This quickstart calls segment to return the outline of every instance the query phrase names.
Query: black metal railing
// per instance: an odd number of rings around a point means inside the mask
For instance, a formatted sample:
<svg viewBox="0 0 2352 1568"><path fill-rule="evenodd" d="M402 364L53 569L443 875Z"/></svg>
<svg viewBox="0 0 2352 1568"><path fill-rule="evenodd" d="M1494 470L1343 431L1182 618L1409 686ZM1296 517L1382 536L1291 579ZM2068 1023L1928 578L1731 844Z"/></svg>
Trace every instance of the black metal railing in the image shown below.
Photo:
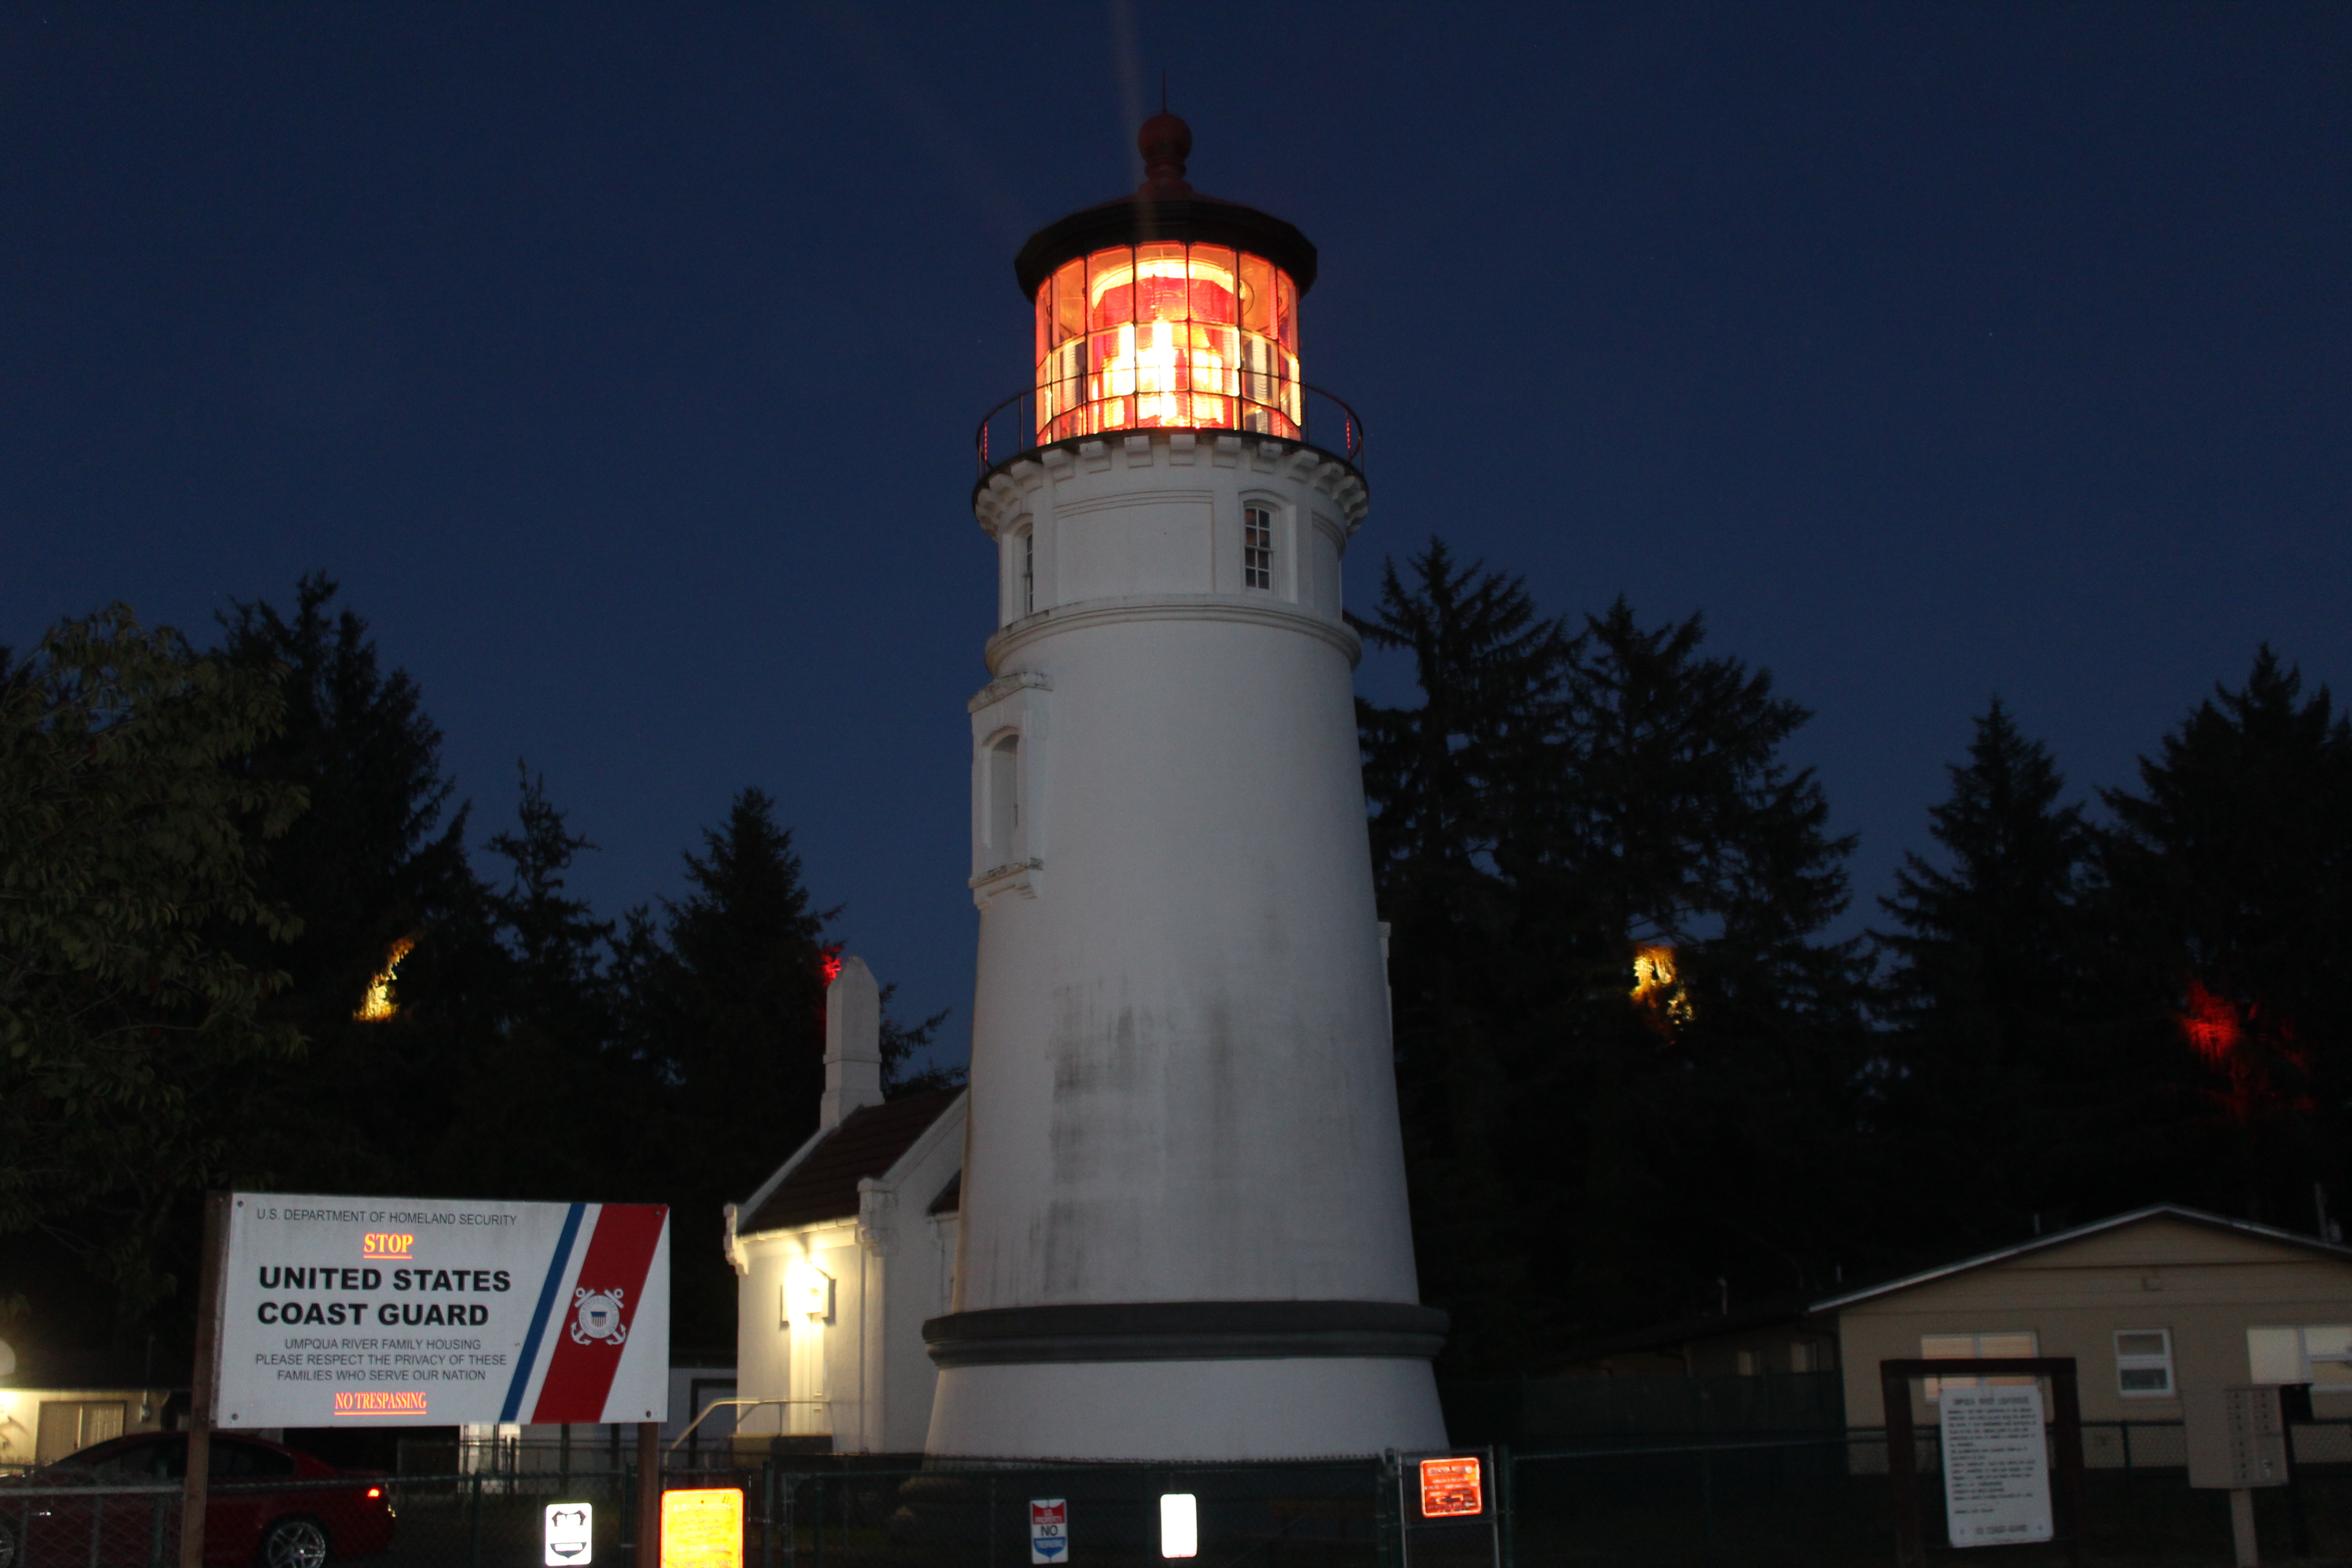
<svg viewBox="0 0 2352 1568"><path fill-rule="evenodd" d="M1051 442L1040 442L1036 412L1038 390L1029 386L1003 400L981 419L974 437L979 477L982 478L1016 457ZM1297 440L1339 457L1360 470L1363 466L1364 430L1360 416L1342 399L1311 384L1298 384L1302 405ZM1255 412L1286 420L1276 409L1243 399L1226 399L1248 416ZM1258 435L1286 434L1275 429L1207 427L1218 434ZM1133 433L1132 426L1094 433L1105 437Z"/></svg>

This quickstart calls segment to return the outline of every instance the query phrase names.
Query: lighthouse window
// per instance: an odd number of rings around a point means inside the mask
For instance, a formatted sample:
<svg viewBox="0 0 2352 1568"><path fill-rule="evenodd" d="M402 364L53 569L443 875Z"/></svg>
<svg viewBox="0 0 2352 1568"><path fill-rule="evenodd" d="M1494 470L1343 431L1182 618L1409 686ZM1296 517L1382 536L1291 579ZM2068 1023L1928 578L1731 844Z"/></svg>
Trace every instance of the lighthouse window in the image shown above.
<svg viewBox="0 0 2352 1568"><path fill-rule="evenodd" d="M1034 612L1034 530L1024 529L1019 536L1020 565L1019 603L1021 614L1024 616Z"/></svg>
<svg viewBox="0 0 2352 1568"><path fill-rule="evenodd" d="M1303 395L1297 350L1297 291L1294 279L1265 258L1219 246L1149 242L1103 249L1065 265L1041 285L1034 302L1037 436L1042 442L1112 430L1157 427L1247 430L1296 438L1301 435Z"/></svg>
<svg viewBox="0 0 2352 1568"><path fill-rule="evenodd" d="M1000 864L1007 864L1023 858L1019 849L1021 821L1019 789L1019 735L1006 735L991 748L989 757L990 849Z"/></svg>
<svg viewBox="0 0 2352 1568"><path fill-rule="evenodd" d="M1256 504L1244 508L1244 567L1245 587L1270 591L1273 587L1273 514L1270 509Z"/></svg>

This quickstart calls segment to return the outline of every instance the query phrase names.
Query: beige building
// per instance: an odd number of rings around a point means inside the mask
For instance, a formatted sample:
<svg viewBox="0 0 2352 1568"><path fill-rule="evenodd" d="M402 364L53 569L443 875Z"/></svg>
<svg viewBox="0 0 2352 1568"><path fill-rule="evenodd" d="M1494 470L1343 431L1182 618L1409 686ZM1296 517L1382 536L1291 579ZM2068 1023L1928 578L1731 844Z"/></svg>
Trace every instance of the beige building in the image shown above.
<svg viewBox="0 0 2352 1568"><path fill-rule="evenodd" d="M2158 1205L1830 1297L1791 1294L1570 1347L1557 1378L1532 1386L1559 1409L1546 1436L1615 1428L1641 1415L1643 1430L1670 1430L1677 1420L1718 1427L1814 1424L1838 1417L1850 1428L1877 1428L1885 1421L1879 1370L1882 1360L2046 1356L2074 1358L2087 1462L2095 1467L2183 1464L2182 1390L2249 1383L2312 1384L2317 1416L2352 1418L2352 1248L2312 1237L2177 1206ZM1937 1388L1927 1379L1912 1384L1914 1423L1937 1424ZM1696 1405L1660 1396L1659 1379L1706 1384ZM1601 1399L1590 1379L1634 1380Z"/></svg>
<svg viewBox="0 0 2352 1568"><path fill-rule="evenodd" d="M2069 1355L2076 1360L2082 1417L2087 1422L2168 1422L2181 1419L2180 1389L2248 1383L2311 1383L2319 1416L2352 1415L2352 1248L2272 1227L2171 1205L2158 1205L1809 1304L1806 1318L1835 1322L1849 1426L1877 1426L1885 1419L1878 1370L1882 1359ZM1914 1384L1914 1419L1934 1421L1933 1387Z"/></svg>

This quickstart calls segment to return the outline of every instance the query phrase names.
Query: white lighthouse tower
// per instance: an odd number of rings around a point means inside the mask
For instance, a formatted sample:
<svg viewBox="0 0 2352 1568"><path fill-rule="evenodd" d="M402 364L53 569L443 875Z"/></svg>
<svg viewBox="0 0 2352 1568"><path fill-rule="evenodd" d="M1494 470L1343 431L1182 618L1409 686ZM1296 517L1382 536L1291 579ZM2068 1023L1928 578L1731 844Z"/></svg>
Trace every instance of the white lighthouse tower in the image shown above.
<svg viewBox="0 0 2352 1568"><path fill-rule="evenodd" d="M1445 1317L1418 1302L1350 681L1360 643L1340 615L1341 558L1368 506L1356 421L1341 407L1310 429L1298 355L1298 300L1315 279L1315 248L1283 220L1194 193L1183 178L1190 131L1165 113L1142 128L1149 177L1134 195L1076 213L1032 237L1015 266L1035 316L1035 386L984 427L975 514L998 548L999 629L985 647L992 680L973 697L973 892L982 910L960 1252L950 1311L924 1325L940 1374L927 1447L934 1456L1127 1459L1288 1458L1441 1447L1444 1439L1430 1364Z"/></svg>

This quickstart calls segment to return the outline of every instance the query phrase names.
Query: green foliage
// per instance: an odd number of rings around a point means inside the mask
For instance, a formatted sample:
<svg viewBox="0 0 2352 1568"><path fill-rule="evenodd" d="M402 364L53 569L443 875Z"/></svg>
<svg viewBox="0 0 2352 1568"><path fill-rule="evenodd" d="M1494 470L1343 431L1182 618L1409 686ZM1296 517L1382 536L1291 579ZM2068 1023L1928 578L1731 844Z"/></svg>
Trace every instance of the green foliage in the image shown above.
<svg viewBox="0 0 2352 1568"><path fill-rule="evenodd" d="M196 658L175 631L144 630L121 605L54 628L26 663L0 672L0 1231L39 1230L67 1245L113 1286L126 1315L137 1316L170 1288L152 1247L176 1199L225 1168L226 1130L197 1111L207 1088L239 1064L298 1052L299 1031L266 1013L285 975L234 950L238 934L282 944L300 935L299 918L260 890L258 844L283 837L306 802L299 787L243 777L239 763L281 728L285 707L278 669Z"/></svg>

